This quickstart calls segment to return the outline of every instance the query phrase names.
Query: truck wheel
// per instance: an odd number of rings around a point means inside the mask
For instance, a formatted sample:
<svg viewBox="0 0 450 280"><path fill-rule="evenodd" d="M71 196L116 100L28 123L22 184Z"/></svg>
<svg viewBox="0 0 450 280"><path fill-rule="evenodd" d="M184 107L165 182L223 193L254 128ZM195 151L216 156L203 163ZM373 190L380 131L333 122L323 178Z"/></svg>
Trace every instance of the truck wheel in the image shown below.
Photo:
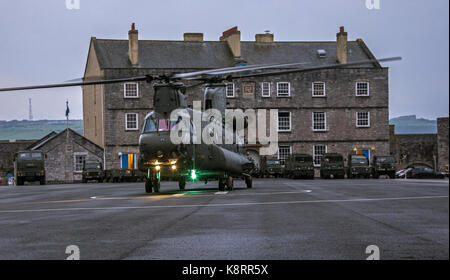
<svg viewBox="0 0 450 280"><path fill-rule="evenodd" d="M85 183L87 183L87 181L84 177L82 180L83 185Z"/></svg>
<svg viewBox="0 0 450 280"><path fill-rule="evenodd" d="M45 177L41 177L43 178L40 178L40 185L45 185L46 184Z"/></svg>
<svg viewBox="0 0 450 280"><path fill-rule="evenodd" d="M23 179L21 178L17 178L17 185L23 185L24 183Z"/></svg>
<svg viewBox="0 0 450 280"><path fill-rule="evenodd" d="M147 181L146 179L145 185L145 189L146 193L152 193L152 182L149 178Z"/></svg>
<svg viewBox="0 0 450 280"><path fill-rule="evenodd" d="M245 176L245 181L247 188L252 188L252 177L250 176L246 177Z"/></svg>
<svg viewBox="0 0 450 280"><path fill-rule="evenodd" d="M228 190L231 191L233 190L233 184L234 186L233 178L231 176L228 176L227 180L226 178L226 185Z"/></svg>
<svg viewBox="0 0 450 280"><path fill-rule="evenodd" d="M160 191L160 181L156 179L153 184L153 189L155 193L159 193Z"/></svg>
<svg viewBox="0 0 450 280"><path fill-rule="evenodd" d="M186 181L184 177L182 177L180 178L178 184L179 182L179 188L180 190L184 190L185 189Z"/></svg>
<svg viewBox="0 0 450 280"><path fill-rule="evenodd" d="M219 177L218 181L219 187L219 191L223 191L225 190L225 186L226 180L227 179Z"/></svg>

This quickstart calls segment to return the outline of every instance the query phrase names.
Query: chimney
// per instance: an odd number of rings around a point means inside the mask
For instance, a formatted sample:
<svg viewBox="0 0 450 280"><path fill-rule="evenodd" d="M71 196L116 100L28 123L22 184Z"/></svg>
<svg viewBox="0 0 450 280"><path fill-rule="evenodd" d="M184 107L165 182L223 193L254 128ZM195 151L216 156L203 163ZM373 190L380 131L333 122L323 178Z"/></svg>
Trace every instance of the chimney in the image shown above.
<svg viewBox="0 0 450 280"><path fill-rule="evenodd" d="M129 60L132 65L138 65L139 63L139 55L138 34L138 30L135 29L135 23L132 23L131 30L129 30L128 35L129 38L128 43L129 48L128 52L129 56Z"/></svg>
<svg viewBox="0 0 450 280"><path fill-rule="evenodd" d="M259 43L270 43L274 42L274 36L268 29L267 31L266 29L265 34L256 34L255 37L255 41Z"/></svg>
<svg viewBox="0 0 450 280"><path fill-rule="evenodd" d="M341 32L337 33L337 48L336 46L337 52L337 59L338 63L343 64L347 63L347 32L344 31L344 26L342 26L340 27L340 31Z"/></svg>
<svg viewBox="0 0 450 280"><path fill-rule="evenodd" d="M203 33L184 33L184 41L187 42L203 42Z"/></svg>
<svg viewBox="0 0 450 280"><path fill-rule="evenodd" d="M225 41L229 44L228 45L231 50L234 57L237 58L241 57L241 50L240 39L241 35L239 30L237 26L234 27L224 32L220 38L220 41Z"/></svg>

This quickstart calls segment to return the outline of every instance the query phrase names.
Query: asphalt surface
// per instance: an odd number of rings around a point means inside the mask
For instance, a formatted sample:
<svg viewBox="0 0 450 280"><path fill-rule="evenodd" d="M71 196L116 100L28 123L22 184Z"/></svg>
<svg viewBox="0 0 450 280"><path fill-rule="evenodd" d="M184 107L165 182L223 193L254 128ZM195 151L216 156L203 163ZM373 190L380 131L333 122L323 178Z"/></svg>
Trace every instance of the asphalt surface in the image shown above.
<svg viewBox="0 0 450 280"><path fill-rule="evenodd" d="M449 180L383 180L316 180L254 179L253 189L246 189L243 180L235 181L235 191L218 193L216 181L205 183L188 183L186 191L179 191L176 182L162 182L162 192L158 194L145 194L143 183L97 183L41 186L0 187L0 259L66 259L70 254L65 254L68 245L78 245L81 259L259 259L366 259L370 254L365 253L368 245L378 245L381 259L449 259Z"/></svg>

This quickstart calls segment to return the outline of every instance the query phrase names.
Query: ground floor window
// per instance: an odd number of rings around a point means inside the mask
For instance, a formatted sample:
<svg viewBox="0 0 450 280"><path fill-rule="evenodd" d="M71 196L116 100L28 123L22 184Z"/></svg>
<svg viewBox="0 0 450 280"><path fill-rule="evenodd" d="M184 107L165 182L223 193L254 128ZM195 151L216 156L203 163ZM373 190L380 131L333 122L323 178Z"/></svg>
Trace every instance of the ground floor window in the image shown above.
<svg viewBox="0 0 450 280"><path fill-rule="evenodd" d="M291 153L291 147L289 146L279 146L278 155L278 159L280 160L281 164L284 164L285 161Z"/></svg>
<svg viewBox="0 0 450 280"><path fill-rule="evenodd" d="M75 161L74 167L74 171L77 172L81 172L83 169L86 159L86 155L84 154L75 154L74 157L74 163Z"/></svg>
<svg viewBox="0 0 450 280"><path fill-rule="evenodd" d="M314 165L316 166L320 166L323 155L327 152L327 148L326 145L314 145L313 150Z"/></svg>

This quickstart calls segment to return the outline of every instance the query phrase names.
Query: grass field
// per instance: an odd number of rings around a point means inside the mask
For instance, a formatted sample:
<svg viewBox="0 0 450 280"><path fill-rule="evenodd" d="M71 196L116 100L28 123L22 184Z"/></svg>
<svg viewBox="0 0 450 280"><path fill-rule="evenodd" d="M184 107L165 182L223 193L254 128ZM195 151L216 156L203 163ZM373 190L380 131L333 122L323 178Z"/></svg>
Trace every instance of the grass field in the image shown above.
<svg viewBox="0 0 450 280"><path fill-rule="evenodd" d="M48 120L26 121L27 120L19 121L14 120L12 121L0 121L0 140L5 140L14 139L18 140L39 139L53 131L59 132L66 129L67 125L66 120ZM69 128L70 128L83 136L83 120L69 120Z"/></svg>

